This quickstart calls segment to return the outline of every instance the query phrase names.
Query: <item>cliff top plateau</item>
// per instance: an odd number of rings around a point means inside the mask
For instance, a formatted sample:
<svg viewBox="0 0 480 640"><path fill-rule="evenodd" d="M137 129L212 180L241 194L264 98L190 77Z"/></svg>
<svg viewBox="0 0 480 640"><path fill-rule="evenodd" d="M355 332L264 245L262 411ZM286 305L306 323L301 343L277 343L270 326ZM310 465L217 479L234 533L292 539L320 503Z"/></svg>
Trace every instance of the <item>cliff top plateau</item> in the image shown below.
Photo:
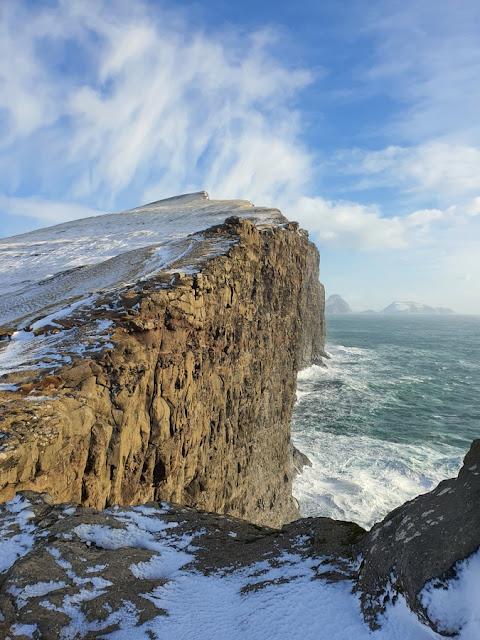
<svg viewBox="0 0 480 640"><path fill-rule="evenodd" d="M110 214L78 220L0 240L0 377L14 370L22 370L35 360L36 366L48 369L52 364L69 361L69 352L90 352L100 348L108 339L110 325L105 320L94 323L80 341L76 333L67 331L68 318L108 309L105 299L111 293L126 289L156 273L195 273L205 261L226 251L237 239L223 235L207 237L201 232L236 214L259 225L281 225L288 222L278 210L255 207L248 201L211 201L205 191L155 202L123 213ZM54 328L57 332L45 331L45 327Z"/></svg>

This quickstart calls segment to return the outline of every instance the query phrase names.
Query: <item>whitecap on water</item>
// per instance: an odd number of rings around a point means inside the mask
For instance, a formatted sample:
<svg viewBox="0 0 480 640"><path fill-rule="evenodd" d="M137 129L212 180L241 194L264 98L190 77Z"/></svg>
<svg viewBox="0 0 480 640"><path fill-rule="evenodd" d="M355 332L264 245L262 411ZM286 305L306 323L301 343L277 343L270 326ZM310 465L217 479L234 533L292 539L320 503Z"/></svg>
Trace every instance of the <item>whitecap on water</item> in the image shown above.
<svg viewBox="0 0 480 640"><path fill-rule="evenodd" d="M295 445L311 459L313 466L305 469L295 480L293 491L304 516L323 516L354 521L368 528L394 508L419 494L430 490L443 479L456 475L464 453L455 446L439 446L432 434L426 433L420 439L405 440L405 422L408 418L408 404L399 393L399 389L409 385L422 388L423 377L407 374L388 377L388 361L373 350L335 345L328 347L333 357L327 364L328 368L312 367L299 374L296 406L292 423L292 439ZM390 423L382 423L387 409ZM352 362L352 356L358 356L358 363Z"/></svg>

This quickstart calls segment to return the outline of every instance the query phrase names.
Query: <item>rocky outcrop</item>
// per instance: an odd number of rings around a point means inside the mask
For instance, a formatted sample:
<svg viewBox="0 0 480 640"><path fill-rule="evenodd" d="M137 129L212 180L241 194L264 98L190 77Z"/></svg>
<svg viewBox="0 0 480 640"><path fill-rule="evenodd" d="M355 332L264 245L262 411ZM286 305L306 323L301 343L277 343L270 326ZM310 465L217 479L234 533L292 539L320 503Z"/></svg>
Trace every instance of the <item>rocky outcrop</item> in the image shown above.
<svg viewBox="0 0 480 640"><path fill-rule="evenodd" d="M457 478L443 481L431 492L420 496L396 509L381 522L375 525L360 544L363 560L358 583L364 615L372 628L380 627L379 617L392 597L402 593L410 607L425 622L440 633L453 636L458 629L440 628L436 619L432 617L421 596L421 592L426 583L433 581L435 587L443 589L447 580L455 579L458 563L480 549L480 440L474 440Z"/></svg>
<svg viewBox="0 0 480 640"><path fill-rule="evenodd" d="M151 500L167 500L216 512L230 514L275 527L300 516L291 493L290 421L298 367L317 362L323 351L323 291L318 281L318 253L296 223L289 223L277 212L259 210L257 222L234 216L198 235L178 241L167 269L156 269L152 275L138 270L154 250L133 250L120 265L135 265L136 283L104 289L91 304L39 321L38 311L24 336L57 341L51 355L29 362L4 376L0 400L2 438L0 448L0 499L7 500L20 490L47 491L58 503L72 500L98 509L113 504L139 504ZM109 327L99 343L92 342L93 327ZM65 290L73 277L78 288L78 273L60 273ZM45 297L55 288L51 278L42 285ZM103 264L95 267L97 280L106 269ZM118 272L118 260L109 268L108 274ZM39 306L36 297L28 308ZM246 214L254 218L250 204Z"/></svg>
<svg viewBox="0 0 480 640"><path fill-rule="evenodd" d="M184 602L183 630L176 633L169 630L169 592L177 590L176 599L178 608L188 583L199 584L216 619L215 626L200 636L222 638L232 631L232 603L224 609L215 602L217 585L225 584L224 590L240 609L246 596L267 590L272 598L279 596L291 580L293 590L297 581L309 581L313 586L318 579L331 583L349 581L355 576L353 545L363 531L356 525L323 518L301 520L278 530L263 527L235 518L204 513L180 505L152 503L136 508L112 508L102 512L73 504L55 505L49 496L26 492L17 496L13 503L0 506L0 540L10 551L0 561L0 637L29 637L53 640L64 638L105 638L107 634L122 630L125 637L195 637L199 634L188 630L188 619L202 605L190 599ZM202 627L202 619L195 618L194 628Z"/></svg>
<svg viewBox="0 0 480 640"><path fill-rule="evenodd" d="M306 615L325 624L327 616L335 616L334 629L341 628L356 638L369 636L361 620L357 597L350 595L352 589L359 594L363 614L372 629L379 629L401 597L420 619L442 635L451 636L463 631L462 639L478 638L478 578L471 573L460 588L461 608L458 595L449 602L443 594L462 583L462 566L480 547L480 440L474 441L457 479L443 481L436 489L396 509L368 533L354 523L322 518L306 518L284 525L281 530L260 526L232 517L202 512L185 506L154 502L136 507L112 507L101 512L74 503L56 504L49 495L27 492L17 495L12 502L0 506L0 637L61 638L104 638L119 631L122 637L195 637L201 627L203 637L242 637L250 631L257 637L276 637L274 615L288 608L288 633L282 628L281 637L320 637L318 628L298 631ZM406 632L398 637L425 638L424 624L411 624ZM259 611L263 632L249 627L252 611ZM401 607L389 622L386 638L405 613ZM333 612L329 599L341 607ZM465 589L473 591L467 602ZM359 620L352 619L352 609Z"/></svg>

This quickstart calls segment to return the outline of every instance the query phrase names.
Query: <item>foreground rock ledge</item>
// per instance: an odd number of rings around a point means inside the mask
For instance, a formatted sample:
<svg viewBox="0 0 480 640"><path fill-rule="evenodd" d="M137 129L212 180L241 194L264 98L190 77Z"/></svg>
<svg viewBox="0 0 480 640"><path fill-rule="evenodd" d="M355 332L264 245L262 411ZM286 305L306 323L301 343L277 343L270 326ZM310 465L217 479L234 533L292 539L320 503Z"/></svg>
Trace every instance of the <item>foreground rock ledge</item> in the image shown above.
<svg viewBox="0 0 480 640"><path fill-rule="evenodd" d="M7 500L20 490L47 491L56 502L75 501L98 509L113 504L140 504L150 500L166 500L245 518L257 523L277 527L300 516L291 492L292 480L290 425L298 369L321 360L325 335L323 286L318 281L319 252L296 223L289 223L278 210L256 208L243 201L211 201L204 192L155 203L129 212L69 223L4 241L6 254L26 254L34 247L33 259L40 274L51 269L56 250L65 264L56 274L16 289L0 300L0 323L4 338L0 345L0 360L6 367L0 386L0 499ZM95 253L111 246L126 246L118 256L72 269L66 266L78 260L98 260ZM152 244L126 251L139 238ZM20 274L29 265L27 257L17 266Z"/></svg>
<svg viewBox="0 0 480 640"><path fill-rule="evenodd" d="M475 553L480 548L480 440L474 440L457 478L443 481L433 491L419 496L391 512L384 520L374 526L359 545L359 550L363 557L363 562L359 573L358 588L365 618L373 629L379 627L382 614L391 598L402 594L410 607L421 619L437 631L446 635L454 635L458 629L439 625L431 616L419 593L427 582L437 588L444 589L449 580L454 580L457 574L457 563Z"/></svg>
<svg viewBox="0 0 480 640"><path fill-rule="evenodd" d="M166 503L150 503L144 506L125 508L114 508L101 512L74 504L53 505L50 496L26 492L18 495L13 503L7 503L0 513L0 529L11 553L22 555L9 570L0 576L0 637L5 638L14 629L23 628L33 635L25 636L53 640L59 638L96 638L119 629L133 619L133 628L147 628L150 621L162 638L162 617L169 614L161 605L162 598L177 580L195 579L198 575L213 575L226 581L239 577L241 593L264 588L272 583L267 568L279 574L293 565L298 571L333 581L350 579L352 575L352 544L362 530L352 523L338 523L325 519L299 521L279 531L223 515L202 513L190 508ZM315 560L307 566L302 565L307 557Z"/></svg>
<svg viewBox="0 0 480 640"><path fill-rule="evenodd" d="M376 628L381 627L383 613L400 595L422 620L444 635L453 635L460 629L440 627L421 603L421 590L434 580L433 588L444 589L447 579L454 580L459 562L474 553L480 546L480 439L474 442L457 479L445 481L433 491L401 506L367 533L356 524L323 518L307 518L286 525L280 530L260 526L228 516L201 512L184 506L155 502L136 507L114 507L101 512L75 504L54 504L50 496L28 492L17 495L13 501L0 506L0 637L41 638L99 638L123 629L124 637L165 637L169 608L179 606L182 593L194 598L197 581L201 590L207 590L205 605L217 616L211 637L225 637L220 630L232 612L216 609L215 589L231 593L239 607L244 595L267 590L269 600L286 597L283 588L292 581L292 589L309 584L314 591L317 581L344 584L344 591L359 590L366 621ZM185 612L185 628L179 637L194 637L188 633ZM184 602L185 609L199 606L199 602ZM322 600L314 604L322 618ZM184 587L189 580L193 590ZM202 579L211 575L211 582Z"/></svg>

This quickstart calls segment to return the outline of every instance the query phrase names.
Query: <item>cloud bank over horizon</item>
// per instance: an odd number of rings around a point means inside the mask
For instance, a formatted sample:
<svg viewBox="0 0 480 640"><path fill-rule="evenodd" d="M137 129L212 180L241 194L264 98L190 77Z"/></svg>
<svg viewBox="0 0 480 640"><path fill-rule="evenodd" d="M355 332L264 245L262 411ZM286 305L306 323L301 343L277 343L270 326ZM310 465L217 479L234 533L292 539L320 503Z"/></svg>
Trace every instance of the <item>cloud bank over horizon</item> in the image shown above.
<svg viewBox="0 0 480 640"><path fill-rule="evenodd" d="M380 307L407 293L432 306L453 306L459 311L480 313L480 125L478 121L480 47L476 38L480 9L471 1L435 3L373 3L366 12L362 2L349 1L352 16L359 20L356 35L337 36L341 45L350 48L359 62L339 68L337 57L319 51L317 60L301 54L301 39L288 39L285 33L303 28L300 24L282 24L282 5L277 9L277 23L238 24L226 17L213 26L190 17L187 2L182 7L142 0L115 3L115 13L107 0L37 2L7 0L0 6L0 181L0 237L80 217L135 207L142 203L206 188L213 198L240 198L279 208L309 230L323 253L323 278L330 293L360 296L365 306ZM349 146L335 143L335 133L347 124L337 122L340 111L353 129ZM341 13L319 28L334 32ZM344 94L334 84L342 71L345 78ZM376 271L378 280L368 286L361 279ZM320 125L312 127L312 108Z"/></svg>

